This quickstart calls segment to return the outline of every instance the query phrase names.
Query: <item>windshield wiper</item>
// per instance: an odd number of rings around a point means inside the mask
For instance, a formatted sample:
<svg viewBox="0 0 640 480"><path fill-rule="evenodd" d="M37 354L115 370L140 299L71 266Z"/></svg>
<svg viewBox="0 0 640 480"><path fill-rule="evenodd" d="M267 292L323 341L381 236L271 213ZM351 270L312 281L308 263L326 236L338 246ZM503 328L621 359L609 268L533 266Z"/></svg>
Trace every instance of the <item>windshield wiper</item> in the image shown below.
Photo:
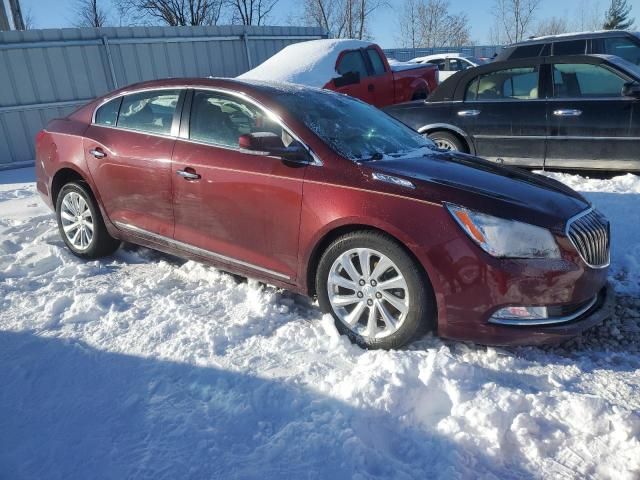
<svg viewBox="0 0 640 480"><path fill-rule="evenodd" d="M382 160L384 157L383 153L379 152L373 152L368 158L364 158L360 161L371 161Z"/></svg>

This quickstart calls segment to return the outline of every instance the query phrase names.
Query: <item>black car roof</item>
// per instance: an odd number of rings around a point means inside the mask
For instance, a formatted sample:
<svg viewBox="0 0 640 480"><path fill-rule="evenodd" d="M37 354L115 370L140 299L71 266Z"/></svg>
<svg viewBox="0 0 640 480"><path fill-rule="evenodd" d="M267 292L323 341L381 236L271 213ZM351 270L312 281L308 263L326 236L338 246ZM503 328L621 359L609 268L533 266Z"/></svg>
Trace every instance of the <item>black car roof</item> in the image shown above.
<svg viewBox="0 0 640 480"><path fill-rule="evenodd" d="M582 63L599 65L608 61L613 57L609 55L595 54L588 55L575 55L553 56L522 58L512 60L496 61L458 72L441 83L435 91L428 97L428 102L440 102L453 100L457 89L460 84L466 84L466 80L477 77L477 75L496 70L521 67L531 65L551 63Z"/></svg>
<svg viewBox="0 0 640 480"><path fill-rule="evenodd" d="M633 32L622 30L600 30L602 31L584 32L579 32L555 35L541 36L532 38L506 46L505 48L509 49L510 48L533 44L552 43L552 42L573 40L595 38L618 37L622 35L627 35L640 36L640 32Z"/></svg>

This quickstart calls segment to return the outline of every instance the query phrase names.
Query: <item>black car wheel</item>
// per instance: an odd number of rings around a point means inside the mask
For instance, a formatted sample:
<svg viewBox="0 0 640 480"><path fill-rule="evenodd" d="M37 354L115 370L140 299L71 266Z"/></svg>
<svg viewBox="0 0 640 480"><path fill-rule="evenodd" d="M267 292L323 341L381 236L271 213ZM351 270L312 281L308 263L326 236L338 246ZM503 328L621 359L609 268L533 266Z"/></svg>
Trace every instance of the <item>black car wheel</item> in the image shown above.
<svg viewBox="0 0 640 480"><path fill-rule="evenodd" d="M450 133L441 131L438 131L427 134L429 135L426 136L436 143L437 147L443 150L465 152L467 151L466 147L460 139L454 135Z"/></svg>

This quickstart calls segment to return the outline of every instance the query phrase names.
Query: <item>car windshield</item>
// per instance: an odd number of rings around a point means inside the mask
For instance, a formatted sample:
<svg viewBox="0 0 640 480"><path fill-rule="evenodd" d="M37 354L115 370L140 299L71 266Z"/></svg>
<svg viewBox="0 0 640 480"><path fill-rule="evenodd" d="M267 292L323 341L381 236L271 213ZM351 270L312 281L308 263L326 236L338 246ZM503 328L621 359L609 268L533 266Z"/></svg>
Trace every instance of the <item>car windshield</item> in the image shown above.
<svg viewBox="0 0 640 480"><path fill-rule="evenodd" d="M609 58L610 62L624 70L633 76L635 79L640 81L640 66L626 60L622 58L613 56Z"/></svg>
<svg viewBox="0 0 640 480"><path fill-rule="evenodd" d="M278 95L277 101L335 151L348 159L359 161L378 160L389 157L394 158L417 153L416 151L423 148L433 148L434 143L373 106L344 95L313 89L293 88Z"/></svg>

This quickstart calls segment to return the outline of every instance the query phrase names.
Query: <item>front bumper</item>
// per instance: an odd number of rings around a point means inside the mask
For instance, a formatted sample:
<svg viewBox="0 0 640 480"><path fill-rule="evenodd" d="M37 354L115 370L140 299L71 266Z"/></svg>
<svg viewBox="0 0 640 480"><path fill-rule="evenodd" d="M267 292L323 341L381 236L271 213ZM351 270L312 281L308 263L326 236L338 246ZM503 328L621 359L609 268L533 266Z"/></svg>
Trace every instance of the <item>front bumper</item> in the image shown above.
<svg viewBox="0 0 640 480"><path fill-rule="evenodd" d="M547 324L533 324L526 325L520 324L516 325L492 324L482 331L481 335L474 334L470 339L465 332L454 332L445 336L458 339L471 340L487 345L504 346L555 344L574 338L586 330L600 324L612 316L615 304L615 296L614 291L610 284L606 284L598 293L594 301L587 309L567 318L556 318L554 322L551 318Z"/></svg>

